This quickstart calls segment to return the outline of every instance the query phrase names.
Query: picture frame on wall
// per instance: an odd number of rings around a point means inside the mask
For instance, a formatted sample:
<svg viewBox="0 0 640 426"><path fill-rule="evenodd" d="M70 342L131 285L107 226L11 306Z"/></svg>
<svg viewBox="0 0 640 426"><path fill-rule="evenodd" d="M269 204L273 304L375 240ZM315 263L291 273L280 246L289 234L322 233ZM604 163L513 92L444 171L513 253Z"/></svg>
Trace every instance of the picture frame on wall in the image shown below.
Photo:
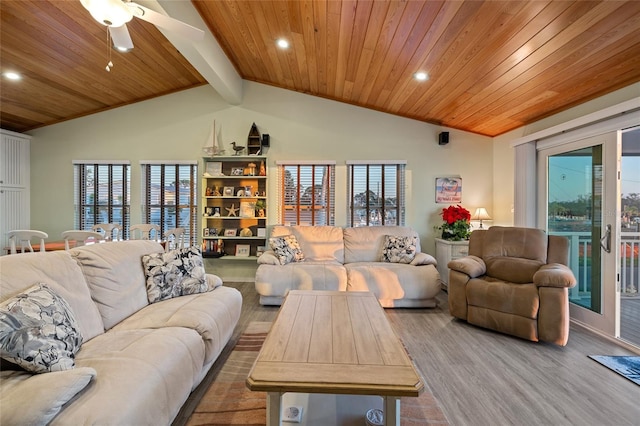
<svg viewBox="0 0 640 426"><path fill-rule="evenodd" d="M240 257L249 257L250 253L250 245L248 244L237 244L235 250L235 256Z"/></svg>
<svg viewBox="0 0 640 426"><path fill-rule="evenodd" d="M461 203L462 201L462 178L458 176L453 176L451 177L440 177L436 178L436 203L452 204Z"/></svg>

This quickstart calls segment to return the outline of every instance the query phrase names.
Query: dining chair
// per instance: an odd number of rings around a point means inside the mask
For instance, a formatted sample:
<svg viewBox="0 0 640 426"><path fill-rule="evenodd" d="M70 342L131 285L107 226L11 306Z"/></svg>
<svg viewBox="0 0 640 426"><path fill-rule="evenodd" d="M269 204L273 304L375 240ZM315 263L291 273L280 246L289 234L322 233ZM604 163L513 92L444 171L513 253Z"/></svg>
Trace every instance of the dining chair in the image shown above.
<svg viewBox="0 0 640 426"><path fill-rule="evenodd" d="M97 232L101 232L103 234L105 241L116 241L122 238L122 231L123 229L121 225L113 223L101 223L92 226L92 230Z"/></svg>
<svg viewBox="0 0 640 426"><path fill-rule="evenodd" d="M160 237L160 226L155 224L137 224L131 226L129 235L130 239L147 240L159 241ZM151 237L152 233L154 236L153 240Z"/></svg>
<svg viewBox="0 0 640 426"><path fill-rule="evenodd" d="M166 231L164 235L165 243L165 252L175 249L179 249L184 248L185 238L185 228L178 227Z"/></svg>
<svg viewBox="0 0 640 426"><path fill-rule="evenodd" d="M31 252L34 252L31 242L32 239L39 239L39 248L40 252L45 252L45 241L48 237L48 234L42 231L34 230L14 230L8 232L10 248L10 253L15 255L18 251L17 248L18 244L21 248L21 252L23 253L27 250Z"/></svg>
<svg viewBox="0 0 640 426"><path fill-rule="evenodd" d="M75 241L75 247L84 246L89 241L94 242L98 242L105 239L103 234L95 231L75 230L69 230L62 233L63 238L65 243L65 250L69 250L70 246L69 241Z"/></svg>

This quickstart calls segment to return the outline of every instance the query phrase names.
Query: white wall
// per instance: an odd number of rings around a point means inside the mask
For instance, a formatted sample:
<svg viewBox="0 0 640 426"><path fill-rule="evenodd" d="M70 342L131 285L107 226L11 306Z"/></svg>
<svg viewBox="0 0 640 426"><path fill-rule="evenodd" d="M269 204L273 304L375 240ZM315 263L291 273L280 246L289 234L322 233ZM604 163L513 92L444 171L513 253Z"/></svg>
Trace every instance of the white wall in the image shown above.
<svg viewBox="0 0 640 426"><path fill-rule="evenodd" d="M245 82L243 103L238 106L227 105L209 85L42 128L29 132L33 136L31 157L32 211L32 227L46 231L54 238L65 230L73 228L73 160L130 160L132 165L131 223L140 222L140 160L200 159L213 119L220 126L223 145L229 155L231 140L245 145L251 124L255 122L261 133L271 134L271 146L267 152L269 159L270 193L275 194L276 180L275 161L282 159L331 159L337 161L336 192L337 225L342 226L346 223L346 175L345 160L406 159L409 188L407 223L419 232L424 250L434 254L434 226L441 224L440 210L447 205L435 204L435 177L459 174L463 180L463 205L472 211L481 204L492 211L493 173L492 138L471 134L256 83ZM439 131L450 131L450 144L438 146L437 138ZM268 217L276 217L274 210Z"/></svg>
<svg viewBox="0 0 640 426"><path fill-rule="evenodd" d="M494 165L493 186L494 191L493 196L494 208L492 225L513 225L514 187L514 149L510 144L517 139L540 131L601 110L613 106L640 96L640 83L637 83L580 105L531 124L514 130L494 138L493 143L493 161Z"/></svg>

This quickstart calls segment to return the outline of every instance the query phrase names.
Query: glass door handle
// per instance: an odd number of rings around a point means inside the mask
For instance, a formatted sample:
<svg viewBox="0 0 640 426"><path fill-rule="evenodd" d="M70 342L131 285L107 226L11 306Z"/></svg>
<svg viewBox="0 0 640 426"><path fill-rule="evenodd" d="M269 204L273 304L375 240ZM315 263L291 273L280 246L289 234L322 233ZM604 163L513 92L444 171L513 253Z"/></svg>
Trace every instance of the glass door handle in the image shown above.
<svg viewBox="0 0 640 426"><path fill-rule="evenodd" d="M604 236L600 239L600 244L603 250L604 250L608 253L611 253L611 225L607 224L605 228L605 232Z"/></svg>

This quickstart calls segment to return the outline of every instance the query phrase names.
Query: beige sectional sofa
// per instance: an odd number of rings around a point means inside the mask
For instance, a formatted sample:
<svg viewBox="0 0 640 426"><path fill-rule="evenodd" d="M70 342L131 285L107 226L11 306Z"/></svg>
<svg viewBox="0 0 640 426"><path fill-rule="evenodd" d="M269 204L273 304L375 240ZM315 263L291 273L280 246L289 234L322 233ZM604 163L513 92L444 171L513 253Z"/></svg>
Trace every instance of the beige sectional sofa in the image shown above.
<svg viewBox="0 0 640 426"><path fill-rule="evenodd" d="M280 305L288 290L313 290L370 291L374 293L383 307L436 307L435 297L440 290L440 278L436 268L436 261L431 255L421 252L418 234L410 227L388 226L342 228L330 226L274 226L271 233L271 238L293 235L298 244L305 260L282 264L274 250L268 250L258 258L259 265L256 272L255 287L260 296L260 303L264 305ZM387 237L414 237L414 255L409 264L382 258Z"/></svg>
<svg viewBox="0 0 640 426"><path fill-rule="evenodd" d="M0 297L5 307L34 284L41 283L65 301L74 317L83 340L75 356L75 368L34 374L13 366L8 370L5 364L1 372L0 397L0 424L109 425L167 425L171 423L192 391L202 380L229 340L240 316L242 297L236 289L223 286L219 277L205 274L206 291L196 294L180 295L150 304L146 289L147 280L142 262L143 256L163 252L162 245L151 241L127 241L97 244L60 252L18 254L0 258Z"/></svg>

